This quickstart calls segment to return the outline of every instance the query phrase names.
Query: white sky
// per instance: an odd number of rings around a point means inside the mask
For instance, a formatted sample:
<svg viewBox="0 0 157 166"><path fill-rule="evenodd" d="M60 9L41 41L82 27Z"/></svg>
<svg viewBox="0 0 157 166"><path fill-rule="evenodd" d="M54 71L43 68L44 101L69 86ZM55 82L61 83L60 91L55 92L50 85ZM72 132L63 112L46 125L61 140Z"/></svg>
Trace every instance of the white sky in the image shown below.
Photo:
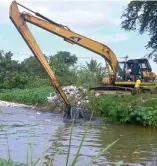
<svg viewBox="0 0 157 166"><path fill-rule="evenodd" d="M149 38L146 36L138 36L137 33L132 33L126 32L119 27L121 22L120 17L124 8L125 8L129 1L125 0L121 1L111 0L106 1L104 0L16 0L20 3L31 9L40 13L61 24L66 25L71 29L77 33L82 34L93 39L103 43L110 47L115 53L117 57L121 57L129 55L129 58L139 58L144 56L144 54L148 52L144 46L146 45ZM5 51L9 50L20 53L29 54L31 53L16 31L11 22L9 18L9 6L13 0L0 0L0 45ZM53 35L51 39L49 34L40 30L36 28L32 28L38 40L41 45L43 51L49 54L60 50L64 50L69 51L75 54L80 57L88 56L90 60L93 55L96 57L93 53L89 52L78 47L73 46L60 42L62 41L54 36ZM24 56L14 55L15 59L22 60L28 56L22 55ZM157 68L155 63L151 63L153 70L157 72ZM42 37L48 38L50 42L43 42L44 38ZM101 62L102 60L99 56L96 61ZM81 62L84 63L87 59L82 59ZM12 42L16 38L16 44ZM51 45L55 45L54 49Z"/></svg>

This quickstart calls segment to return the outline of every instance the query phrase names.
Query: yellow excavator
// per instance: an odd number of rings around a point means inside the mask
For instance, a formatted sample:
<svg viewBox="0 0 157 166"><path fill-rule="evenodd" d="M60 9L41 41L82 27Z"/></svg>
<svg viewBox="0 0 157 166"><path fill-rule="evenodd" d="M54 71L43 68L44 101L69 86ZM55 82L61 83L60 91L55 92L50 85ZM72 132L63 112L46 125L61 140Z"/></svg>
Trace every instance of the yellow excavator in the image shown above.
<svg viewBox="0 0 157 166"><path fill-rule="evenodd" d="M103 79L103 84L99 87L95 87L91 88L92 91L107 94L119 93L126 94L130 93L133 94L134 92L135 79L137 75L142 80L141 87L142 92L148 91L150 92L152 88L147 88L155 85L155 80L156 74L152 70L148 60L146 58L140 59L132 59L120 62L118 62L117 58L113 51L107 46L97 41L95 41L82 35L76 33L69 29L68 27L53 21L37 12L31 10L15 1L13 1L10 6L10 14L9 16L15 26L25 41L28 46L35 56L37 58L48 74L54 87L59 93L67 106L67 112L71 107L67 98L59 83L56 78L54 73L48 64L48 63L36 41L31 32L26 24L26 22L30 23L52 33L64 39L64 41L68 42L72 44L76 44L97 54L104 58L106 65L108 77ZM18 5L26 9L32 13L24 12L19 12ZM131 71L129 77L126 72L128 68L138 70L138 72Z"/></svg>

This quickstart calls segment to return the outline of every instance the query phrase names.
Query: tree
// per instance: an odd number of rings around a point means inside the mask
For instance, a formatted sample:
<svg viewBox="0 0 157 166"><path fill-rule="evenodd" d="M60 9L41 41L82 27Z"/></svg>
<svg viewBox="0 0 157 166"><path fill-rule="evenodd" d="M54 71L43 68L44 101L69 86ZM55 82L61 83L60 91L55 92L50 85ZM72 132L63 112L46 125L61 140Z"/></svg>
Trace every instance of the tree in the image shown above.
<svg viewBox="0 0 157 166"><path fill-rule="evenodd" d="M32 77L37 76L44 77L48 77L48 76L42 65L40 63L36 57L32 56L29 57L23 60L21 64L23 67L23 72L25 72L31 76L34 76Z"/></svg>
<svg viewBox="0 0 157 166"><path fill-rule="evenodd" d="M106 71L104 66L103 68L100 63L97 63L97 61L92 59L89 63L87 62L86 61L86 66L82 68L82 69L78 71L78 77L77 84L82 84L82 86L87 87L97 86L102 83L102 80L105 74L106 74L105 71Z"/></svg>
<svg viewBox="0 0 157 166"><path fill-rule="evenodd" d="M149 59L150 58L154 57L154 61L157 62L157 9L157 1L131 1L127 6L122 15L121 18L123 18L122 25L122 29L126 30L127 31L135 31L137 30L141 35L145 33L148 33L150 37L150 39L147 44L146 47L146 49L151 48L152 50L148 55ZM139 30L138 28L139 26Z"/></svg>
<svg viewBox="0 0 157 166"><path fill-rule="evenodd" d="M62 85L68 85L73 84L76 80L76 76L77 78L76 74L75 65L77 63L77 59L76 55L69 53L71 52L64 51L61 51L57 52L54 56L50 56L49 59L49 64L56 75L57 78L61 84Z"/></svg>
<svg viewBox="0 0 157 166"><path fill-rule="evenodd" d="M57 52L54 56L50 56L49 59L49 63L53 70L56 74L56 75L61 76L65 75L65 73L69 73L70 72L70 68L73 67L75 67L73 66L77 63L77 59L76 55L72 55L70 52L64 51L61 51Z"/></svg>
<svg viewBox="0 0 157 166"><path fill-rule="evenodd" d="M96 72L100 67L101 64L100 63L98 64L96 60L91 59L89 63L87 61L86 63L88 70L93 71L91 72Z"/></svg>
<svg viewBox="0 0 157 166"><path fill-rule="evenodd" d="M27 82L26 76L23 74L22 74L21 70L22 66L21 65L18 61L12 60L12 58L13 54L10 51L5 53L5 52L1 50L0 53L0 88L4 88L8 89L13 88L23 88L24 86Z"/></svg>

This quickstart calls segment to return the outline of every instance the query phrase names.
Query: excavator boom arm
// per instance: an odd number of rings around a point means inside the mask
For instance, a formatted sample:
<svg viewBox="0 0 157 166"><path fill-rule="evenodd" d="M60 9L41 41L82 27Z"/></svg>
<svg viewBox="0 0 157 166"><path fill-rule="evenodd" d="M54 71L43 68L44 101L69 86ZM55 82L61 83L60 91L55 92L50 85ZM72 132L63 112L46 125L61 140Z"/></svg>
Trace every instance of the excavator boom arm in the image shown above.
<svg viewBox="0 0 157 166"><path fill-rule="evenodd" d="M63 99L66 105L70 105L68 100L65 94L55 76L54 73L48 64L47 60L46 59L41 50L32 34L29 29L23 17L19 11L17 4L15 1L13 1L10 7L10 16L9 16L12 21L19 32L25 41L26 43L33 53L37 58L41 64L47 72L51 80L52 84L54 87L59 93Z"/></svg>
<svg viewBox="0 0 157 166"><path fill-rule="evenodd" d="M66 41L72 44L76 44L93 52L103 57L110 66L114 75L114 76L109 74L109 77L112 77L112 80L114 80L115 74L118 66L118 62L116 57L114 53L110 48L103 44L86 37L76 33L72 31L68 28L60 24L56 23L53 21L38 13L36 13L31 10L30 11L42 18L39 18L29 14L30 13L23 13L21 14L23 18L25 21L35 25L58 36L63 38ZM29 9L25 7L25 8L29 10ZM25 6L20 5L23 7Z"/></svg>

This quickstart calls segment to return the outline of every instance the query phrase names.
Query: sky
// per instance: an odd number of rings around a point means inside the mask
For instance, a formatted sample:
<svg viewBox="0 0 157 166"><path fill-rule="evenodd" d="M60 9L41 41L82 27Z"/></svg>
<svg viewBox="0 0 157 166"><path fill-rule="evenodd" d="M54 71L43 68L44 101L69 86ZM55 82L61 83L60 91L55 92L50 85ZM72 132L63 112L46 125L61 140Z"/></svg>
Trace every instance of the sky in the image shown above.
<svg viewBox="0 0 157 166"><path fill-rule="evenodd" d="M138 32L129 32L122 30L120 25L121 21L121 16L123 11L129 2L129 0L107 0L109 1L103 0L18 0L16 1L31 9L44 15L52 20L56 22L67 26L73 31L80 34L100 42L110 47L120 61L125 60L121 57L128 55L130 59L133 58L141 58L145 56L150 51L145 48L145 46L150 38L146 35L139 35ZM72 45L66 42L61 38L57 36L28 23L29 27L40 47L43 52L47 55L53 55L59 51L68 51L74 54L78 57L78 64L84 64L92 59L96 59L98 63L105 65L104 59L98 55L81 47L76 45ZM14 59L21 61L26 58L33 54L32 53L9 18L9 8L12 0L0 0L0 50L8 51L12 51L14 53L13 58ZM150 61L153 71L157 73L157 69L156 64ZM25 11L25 10L19 7L20 11Z"/></svg>

